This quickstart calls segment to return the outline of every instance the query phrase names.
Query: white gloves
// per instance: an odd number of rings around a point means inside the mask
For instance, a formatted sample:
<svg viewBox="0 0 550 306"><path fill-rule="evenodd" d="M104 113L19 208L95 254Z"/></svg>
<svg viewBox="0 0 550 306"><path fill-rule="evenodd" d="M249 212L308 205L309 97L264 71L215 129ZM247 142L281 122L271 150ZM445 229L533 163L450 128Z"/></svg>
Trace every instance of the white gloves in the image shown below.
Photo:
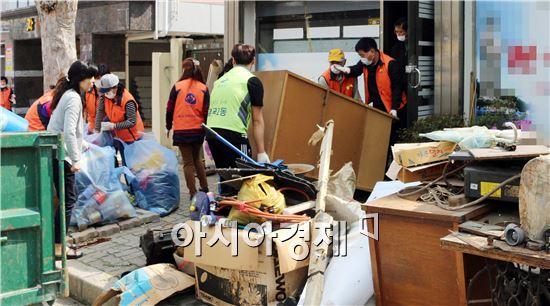
<svg viewBox="0 0 550 306"><path fill-rule="evenodd" d="M101 122L101 131L110 131L115 129L115 124L111 122Z"/></svg>
<svg viewBox="0 0 550 306"><path fill-rule="evenodd" d="M370 102L368 105L368 106L373 107L373 102Z"/></svg>
<svg viewBox="0 0 550 306"><path fill-rule="evenodd" d="M337 69L345 74L349 74L350 72L350 68L348 67L346 67L338 65L334 65L335 67L335 69Z"/></svg>
<svg viewBox="0 0 550 306"><path fill-rule="evenodd" d="M268 155L266 155L268 154L264 152L262 153L258 153L257 156L257 162L262 163L270 163L270 160Z"/></svg>
<svg viewBox="0 0 550 306"><path fill-rule="evenodd" d="M82 147L83 151L87 151L89 149L90 145L87 141L83 140L82 143Z"/></svg>
<svg viewBox="0 0 550 306"><path fill-rule="evenodd" d="M397 113L398 112L394 109L393 108L390 112L390 116L391 115L396 118L398 118Z"/></svg>

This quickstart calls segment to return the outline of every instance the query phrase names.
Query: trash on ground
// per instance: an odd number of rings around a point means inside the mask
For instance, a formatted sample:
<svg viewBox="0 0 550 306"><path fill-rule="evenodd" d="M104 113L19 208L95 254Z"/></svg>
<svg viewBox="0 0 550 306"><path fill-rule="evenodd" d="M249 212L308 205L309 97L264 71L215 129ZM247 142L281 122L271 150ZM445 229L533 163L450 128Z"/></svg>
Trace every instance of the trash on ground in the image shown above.
<svg viewBox="0 0 550 306"><path fill-rule="evenodd" d="M180 197L180 182L178 174L179 166L176 155L173 151L162 146L156 140L150 139L143 139L130 144L125 145L124 154L127 165L135 176L131 183L137 204L141 208L148 210L163 216L167 215L179 207Z"/></svg>
<svg viewBox="0 0 550 306"><path fill-rule="evenodd" d="M111 223L119 220L136 217L137 214L128 197L127 193L127 186L121 182L120 175L125 174L131 177L133 176L126 167L114 167L115 150L111 147L100 147L90 143L88 150L82 153L81 170L75 174L76 186L75 186L78 196L70 220L70 225L75 226L80 230L84 230L91 225L105 223Z"/></svg>
<svg viewBox="0 0 550 306"><path fill-rule="evenodd" d="M268 230L261 233L248 232L223 226L212 226L202 227L201 231L207 235L201 239L193 239L189 245L184 248L185 258L195 264L195 274L197 294L198 298L205 302L215 305L266 305L271 302L283 302L288 298L299 293L300 288L304 285L307 273L308 257L300 258L309 247L309 243L295 233L305 234L309 232L309 222L304 222L271 232ZM268 252L265 243L258 247L249 246L249 241L256 242L261 238L275 242L272 246L272 256L267 256ZM223 241L219 241L215 244L210 246L212 240L216 238L218 229L225 239L232 239L229 246L224 245ZM201 227L201 223L196 221L190 221L186 222L196 234L196 227ZM195 254L199 246L201 253L200 257ZM238 256L233 256L233 252L238 252ZM231 231L237 231L233 237Z"/></svg>
<svg viewBox="0 0 550 306"><path fill-rule="evenodd" d="M114 297L119 301L118 305L154 305L174 294L194 286L195 282L194 278L177 270L173 265L167 264L157 264L144 267L133 271L123 277L112 285L112 287L97 298L93 305L100 306L104 304Z"/></svg>

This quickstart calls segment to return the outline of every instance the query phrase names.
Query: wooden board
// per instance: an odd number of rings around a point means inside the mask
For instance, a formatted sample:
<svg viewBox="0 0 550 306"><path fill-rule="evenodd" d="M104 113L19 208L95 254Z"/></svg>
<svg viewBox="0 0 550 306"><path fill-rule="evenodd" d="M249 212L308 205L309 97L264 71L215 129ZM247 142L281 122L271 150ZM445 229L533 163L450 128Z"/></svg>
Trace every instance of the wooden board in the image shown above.
<svg viewBox="0 0 550 306"><path fill-rule="evenodd" d="M255 74L261 79L264 86L264 112L266 132L266 148L272 160L283 159L287 163L296 163L317 164L319 159L319 146L307 146L308 138L316 131L316 125L322 125L329 120L335 120L333 147L333 154L331 160L331 170L336 171L346 163L351 161L357 176L357 188L370 191L377 181L383 180L392 119L390 115L332 91L328 90L313 82L293 73L286 71L264 71ZM318 172L307 173L309 177L316 178Z"/></svg>
<svg viewBox="0 0 550 306"><path fill-rule="evenodd" d="M276 132L276 128L268 128L271 127L276 127L279 117L279 113L284 87L286 80L286 73L283 71L277 71L268 73L262 72L257 72L256 76L261 79L265 89L264 94L264 103L263 112L265 128L264 137L265 147L266 151L273 160L273 154L272 150L273 146L273 142ZM253 150L253 156L256 156L256 145L254 140L252 127L249 131L249 137Z"/></svg>
<svg viewBox="0 0 550 306"><path fill-rule="evenodd" d="M419 218L438 221L461 223L469 219L473 219L486 213L494 207L490 204L482 204L455 211L451 211L440 208L434 205L402 199L395 194L372 201L362 205L362 209L369 213L381 213Z"/></svg>
<svg viewBox="0 0 550 306"><path fill-rule="evenodd" d="M459 225L459 231L481 236L488 237L502 237L504 233L504 227L473 221L468 221Z"/></svg>
<svg viewBox="0 0 550 306"><path fill-rule="evenodd" d="M455 251L503 261L512 262L550 270L550 254L534 251L524 248L508 246L505 242L497 240L492 241L494 246L495 247L482 250L460 239L460 237L467 237L463 240L474 241L478 244L487 246L487 239L484 237L477 236L464 233L453 233L441 238L441 245L443 249Z"/></svg>
<svg viewBox="0 0 550 306"><path fill-rule="evenodd" d="M469 149L469 151L473 157L477 160L504 159L517 158L523 158L534 157L546 154L550 154L550 150L548 147L541 145L518 145L515 151L506 151L500 148Z"/></svg>
<svg viewBox="0 0 550 306"><path fill-rule="evenodd" d="M464 304L466 286L464 281L462 255L445 250L440 247L439 238L449 232L448 228L452 227L452 223L431 223L419 218L415 219L385 214L379 214L379 241L371 240L370 247L377 305L445 305L452 306Z"/></svg>
<svg viewBox="0 0 550 306"><path fill-rule="evenodd" d="M428 207L419 206L410 201L399 201L395 198L392 202L376 201L370 202L362 207L372 213L378 213L378 240L369 239L376 301L376 305L466 305L466 291L469 281L483 264L483 260L478 257L456 253L441 248L440 238L448 233L449 229L457 230L459 222L452 220L475 219L480 217L487 211L488 206L475 207L473 211L467 210L459 212L435 211ZM472 295L476 298L486 298L490 295L486 292L476 292ZM374 222L369 218L368 223L369 229L374 228ZM484 288L484 280L475 285Z"/></svg>

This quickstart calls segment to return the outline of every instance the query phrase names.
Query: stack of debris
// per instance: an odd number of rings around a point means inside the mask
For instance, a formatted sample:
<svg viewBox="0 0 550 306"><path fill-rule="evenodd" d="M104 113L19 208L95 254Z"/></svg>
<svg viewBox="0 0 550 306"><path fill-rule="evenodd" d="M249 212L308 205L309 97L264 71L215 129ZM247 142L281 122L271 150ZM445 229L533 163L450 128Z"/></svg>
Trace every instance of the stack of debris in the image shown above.
<svg viewBox="0 0 550 306"><path fill-rule="evenodd" d="M191 207L191 220L177 226L172 231L148 232L141 243L148 260L147 264L172 263L180 272L194 277L196 296L204 302L215 305L267 305L273 302L310 305L327 304L346 304L363 305L373 296L373 288L368 237L363 234L363 213L358 202L353 200L356 177L350 162L334 175L330 177L330 159L332 147L333 121L319 131L322 140L318 182L312 183L286 170L282 162L266 165L241 162L242 169L219 169L220 174L230 175L232 179L225 182L240 190L235 198L220 197L212 193L199 193L194 197ZM118 285L112 288L111 293L124 298L125 287ZM145 297L136 296L140 301L159 294L148 292ZM339 293L344 291L351 292L344 297ZM173 252L173 258L167 258ZM174 288L173 293L181 289Z"/></svg>

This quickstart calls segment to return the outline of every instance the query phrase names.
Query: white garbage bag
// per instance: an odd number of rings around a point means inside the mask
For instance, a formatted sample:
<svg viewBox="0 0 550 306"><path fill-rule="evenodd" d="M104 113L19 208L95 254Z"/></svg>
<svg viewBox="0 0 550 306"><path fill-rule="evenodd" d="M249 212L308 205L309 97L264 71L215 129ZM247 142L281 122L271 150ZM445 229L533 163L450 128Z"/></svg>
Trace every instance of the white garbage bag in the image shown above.
<svg viewBox="0 0 550 306"><path fill-rule="evenodd" d="M347 236L347 256L333 257L330 261L325 272L324 288L321 305L365 305L374 294L374 290L369 245L369 238L361 233L362 226L360 221L352 224ZM298 305L304 305L305 294L307 287L302 292Z"/></svg>

